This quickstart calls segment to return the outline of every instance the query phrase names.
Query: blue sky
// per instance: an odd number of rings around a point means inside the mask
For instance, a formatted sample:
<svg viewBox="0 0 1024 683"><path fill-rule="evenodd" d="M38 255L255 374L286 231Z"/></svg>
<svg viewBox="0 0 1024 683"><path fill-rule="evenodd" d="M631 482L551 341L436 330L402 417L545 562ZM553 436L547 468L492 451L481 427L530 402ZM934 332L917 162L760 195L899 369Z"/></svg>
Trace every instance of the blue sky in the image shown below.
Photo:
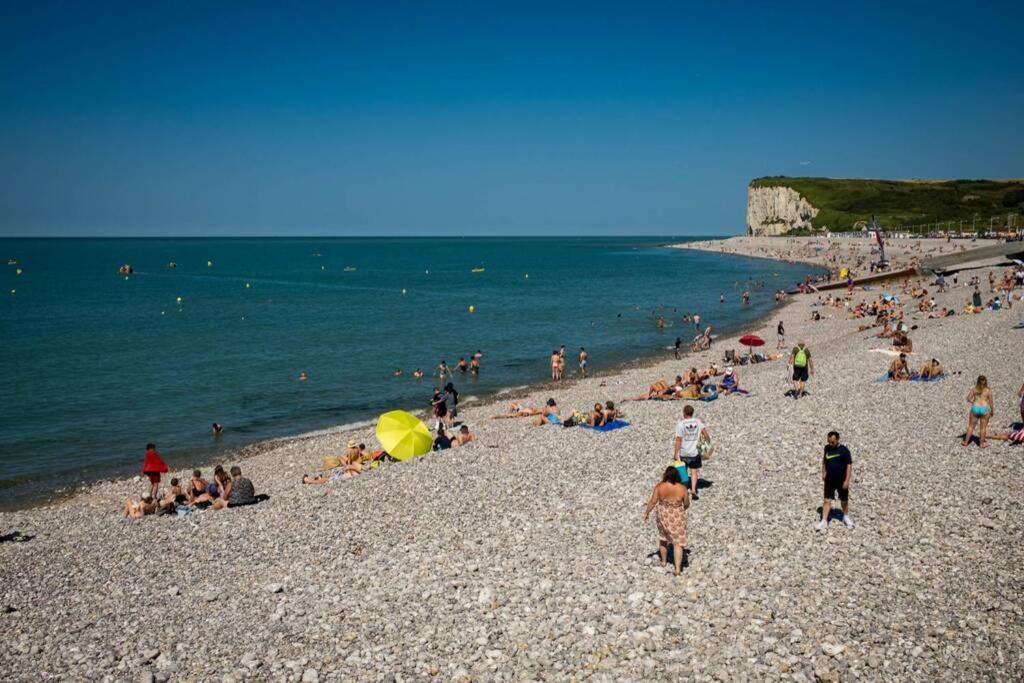
<svg viewBox="0 0 1024 683"><path fill-rule="evenodd" d="M464 3L60 3L3 1L0 23L0 236L49 235L710 234L743 231L746 183L761 174L917 178L1024 177L1024 64L1020 34L1022 3Z"/></svg>

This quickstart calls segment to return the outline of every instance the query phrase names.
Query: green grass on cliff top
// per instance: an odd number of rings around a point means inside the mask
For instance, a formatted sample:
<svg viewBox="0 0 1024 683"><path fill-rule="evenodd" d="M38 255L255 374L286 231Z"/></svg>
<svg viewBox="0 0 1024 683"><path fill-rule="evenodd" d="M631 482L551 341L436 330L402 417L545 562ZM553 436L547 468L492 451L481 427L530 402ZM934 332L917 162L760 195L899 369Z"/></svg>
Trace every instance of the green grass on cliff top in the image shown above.
<svg viewBox="0 0 1024 683"><path fill-rule="evenodd" d="M978 228L988 227L990 218L997 217L996 225L1005 225L1008 213L1024 214L1024 180L999 180L904 181L865 179L839 179L777 176L758 178L749 183L751 187L790 187L805 197L819 212L812 222L817 229L827 225L830 230L851 230L857 221L870 221L873 212L883 227L892 228L947 221L963 221L966 230L976 215ZM1019 214L1015 222L1019 225L1024 219Z"/></svg>

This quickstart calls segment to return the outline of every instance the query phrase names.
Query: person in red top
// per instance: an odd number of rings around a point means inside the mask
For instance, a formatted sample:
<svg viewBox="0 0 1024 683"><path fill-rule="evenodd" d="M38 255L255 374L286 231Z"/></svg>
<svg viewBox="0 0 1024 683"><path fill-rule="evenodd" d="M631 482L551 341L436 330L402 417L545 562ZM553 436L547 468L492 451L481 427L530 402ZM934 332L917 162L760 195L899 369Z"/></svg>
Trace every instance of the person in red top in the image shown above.
<svg viewBox="0 0 1024 683"><path fill-rule="evenodd" d="M148 477L150 484L150 494L155 501L159 498L158 494L159 484L161 480L160 473L168 472L169 468L157 453L155 444L149 443L146 447L146 452L143 465L143 474Z"/></svg>

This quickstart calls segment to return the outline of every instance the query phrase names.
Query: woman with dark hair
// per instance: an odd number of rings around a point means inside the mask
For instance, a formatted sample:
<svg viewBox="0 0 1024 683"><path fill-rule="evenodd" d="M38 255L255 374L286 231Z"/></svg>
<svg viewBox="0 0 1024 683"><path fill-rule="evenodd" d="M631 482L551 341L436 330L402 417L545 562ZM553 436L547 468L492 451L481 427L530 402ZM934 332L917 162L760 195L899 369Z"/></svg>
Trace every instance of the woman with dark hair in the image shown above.
<svg viewBox="0 0 1024 683"><path fill-rule="evenodd" d="M431 404L434 417L437 418L437 424L440 425L447 423L447 411L445 397L439 389L435 387L431 401Z"/></svg>
<svg viewBox="0 0 1024 683"><path fill-rule="evenodd" d="M651 510L657 508L656 515L659 543L659 551L662 568L667 564L668 545L673 545L674 576L679 576L686 548L687 536L686 528L687 524L686 511L690 504L688 490L682 483L681 477L676 467L670 465L664 472L662 480L655 486L647 505L644 516L644 523L647 523Z"/></svg>
<svg viewBox="0 0 1024 683"><path fill-rule="evenodd" d="M449 425L453 424L457 417L458 407L458 399L459 395L452 382L448 382L444 389L444 399L446 407Z"/></svg>

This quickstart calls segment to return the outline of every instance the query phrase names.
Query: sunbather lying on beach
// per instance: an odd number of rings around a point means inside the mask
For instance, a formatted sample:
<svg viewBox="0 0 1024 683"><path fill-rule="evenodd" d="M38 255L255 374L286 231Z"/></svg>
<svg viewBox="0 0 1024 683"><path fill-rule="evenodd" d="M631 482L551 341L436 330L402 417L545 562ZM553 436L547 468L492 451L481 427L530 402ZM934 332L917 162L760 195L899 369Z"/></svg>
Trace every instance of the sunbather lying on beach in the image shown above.
<svg viewBox="0 0 1024 683"><path fill-rule="evenodd" d="M492 416L492 419L508 419L539 415L543 413L543 409L534 407L527 407L515 402L510 405L509 412Z"/></svg>
<svg viewBox="0 0 1024 683"><path fill-rule="evenodd" d="M1024 429L1002 432L988 433L987 438L992 439L1009 441L1015 443L1024 443Z"/></svg>
<svg viewBox="0 0 1024 683"><path fill-rule="evenodd" d="M143 516L156 513L157 508L157 504L151 496L146 496L141 499L136 498L132 498L127 501L124 508L124 512L126 517L134 519L142 518Z"/></svg>
<svg viewBox="0 0 1024 683"><path fill-rule="evenodd" d="M463 446L474 440L475 440L475 435L471 433L467 425L462 424L455 436L451 440L451 448L457 448Z"/></svg>
<svg viewBox="0 0 1024 683"><path fill-rule="evenodd" d="M670 386L663 380L659 380L652 384L647 394L622 399L623 402L628 401L662 400L681 399L695 399L700 397L701 393L701 389L699 385L684 385L678 384Z"/></svg>

